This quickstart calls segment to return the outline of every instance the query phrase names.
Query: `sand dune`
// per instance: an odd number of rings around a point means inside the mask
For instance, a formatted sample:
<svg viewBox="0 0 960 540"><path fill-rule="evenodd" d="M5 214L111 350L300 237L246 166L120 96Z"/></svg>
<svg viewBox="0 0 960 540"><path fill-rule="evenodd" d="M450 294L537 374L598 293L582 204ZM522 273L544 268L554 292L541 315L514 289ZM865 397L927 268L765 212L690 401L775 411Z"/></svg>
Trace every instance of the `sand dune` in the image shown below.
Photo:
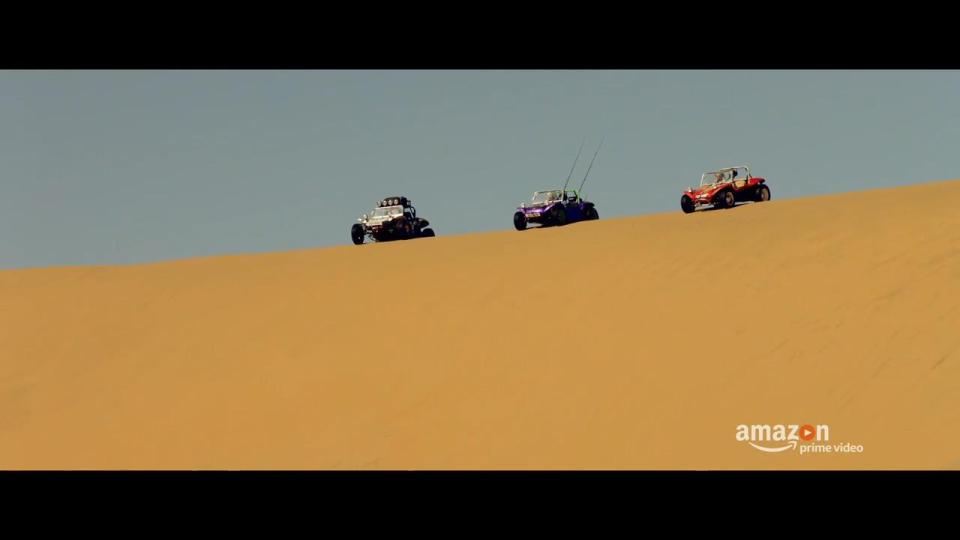
<svg viewBox="0 0 960 540"><path fill-rule="evenodd" d="M563 228L464 235L386 244L185 260L144 265L0 271L0 468L106 469L918 469L957 468L960 461L960 211L960 180L900 188L765 203L689 215L672 213L577 224ZM737 424L829 424L829 444L861 444L863 453L800 454L799 449L767 454L735 439Z"/></svg>

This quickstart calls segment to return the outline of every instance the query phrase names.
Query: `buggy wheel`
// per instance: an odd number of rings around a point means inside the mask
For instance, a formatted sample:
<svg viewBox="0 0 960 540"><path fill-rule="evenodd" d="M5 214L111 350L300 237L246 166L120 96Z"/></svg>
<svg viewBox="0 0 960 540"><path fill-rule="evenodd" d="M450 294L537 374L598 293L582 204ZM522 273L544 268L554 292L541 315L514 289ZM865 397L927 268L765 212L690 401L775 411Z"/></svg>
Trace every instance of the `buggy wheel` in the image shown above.
<svg viewBox="0 0 960 540"><path fill-rule="evenodd" d="M521 231L525 230L527 226L527 222L525 214L519 211L514 214L513 221L516 230Z"/></svg>
<svg viewBox="0 0 960 540"><path fill-rule="evenodd" d="M363 226L358 223L352 225L351 232L351 238L354 244L357 245L363 244L365 235L365 231Z"/></svg>
<svg viewBox="0 0 960 540"><path fill-rule="evenodd" d="M589 208L588 208L585 214L587 220L595 220L599 219L599 215L598 212L595 207L591 207Z"/></svg>
<svg viewBox="0 0 960 540"><path fill-rule="evenodd" d="M735 194L731 191L725 191L719 195L717 207L723 209L727 209L732 208L735 204Z"/></svg>
<svg viewBox="0 0 960 540"><path fill-rule="evenodd" d="M551 213L551 220L553 225L561 226L566 223L566 213L564 207L557 205Z"/></svg>
<svg viewBox="0 0 960 540"><path fill-rule="evenodd" d="M430 228L426 228L421 231L420 236L423 237L429 238L431 237L435 237L435 232Z"/></svg>
<svg viewBox="0 0 960 540"><path fill-rule="evenodd" d="M691 213L695 211L695 205L692 199L687 195L683 195L681 199L681 208L683 212L687 214Z"/></svg>
<svg viewBox="0 0 960 540"><path fill-rule="evenodd" d="M757 192L755 200L757 202L765 202L770 200L770 192L769 188L765 185L761 185Z"/></svg>

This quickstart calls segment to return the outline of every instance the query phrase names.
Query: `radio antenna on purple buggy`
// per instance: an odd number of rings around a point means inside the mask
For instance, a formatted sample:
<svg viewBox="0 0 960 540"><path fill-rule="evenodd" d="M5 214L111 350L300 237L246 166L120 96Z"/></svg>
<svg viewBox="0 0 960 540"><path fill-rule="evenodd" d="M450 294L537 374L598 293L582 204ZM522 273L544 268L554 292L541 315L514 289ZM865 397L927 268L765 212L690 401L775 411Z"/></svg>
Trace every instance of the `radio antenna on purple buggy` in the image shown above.
<svg viewBox="0 0 960 540"><path fill-rule="evenodd" d="M577 193L580 194L582 188L586 181L593 164L596 158L603 143L604 139L602 138L594 155L591 161L583 180L580 185Z"/></svg>
<svg viewBox="0 0 960 540"><path fill-rule="evenodd" d="M568 184L577 163L580 155L581 155L582 149L585 143L585 136L582 141L576 157L570 172L566 181L563 188L563 192L565 192L567 184Z"/></svg>

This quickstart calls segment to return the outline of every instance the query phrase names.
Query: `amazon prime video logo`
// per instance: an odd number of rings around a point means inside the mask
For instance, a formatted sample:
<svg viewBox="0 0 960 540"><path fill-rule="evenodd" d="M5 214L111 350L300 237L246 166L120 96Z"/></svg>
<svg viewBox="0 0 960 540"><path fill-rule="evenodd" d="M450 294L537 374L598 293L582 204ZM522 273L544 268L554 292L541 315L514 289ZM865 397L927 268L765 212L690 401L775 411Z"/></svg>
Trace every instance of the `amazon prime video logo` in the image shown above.
<svg viewBox="0 0 960 540"><path fill-rule="evenodd" d="M847 454L854 453L858 454L863 452L863 446L849 443L830 443L830 427L825 424L779 424L775 425L763 424L741 424L736 427L736 441L747 443L756 450L767 453L777 453L787 451L799 450L799 455L840 453Z"/></svg>

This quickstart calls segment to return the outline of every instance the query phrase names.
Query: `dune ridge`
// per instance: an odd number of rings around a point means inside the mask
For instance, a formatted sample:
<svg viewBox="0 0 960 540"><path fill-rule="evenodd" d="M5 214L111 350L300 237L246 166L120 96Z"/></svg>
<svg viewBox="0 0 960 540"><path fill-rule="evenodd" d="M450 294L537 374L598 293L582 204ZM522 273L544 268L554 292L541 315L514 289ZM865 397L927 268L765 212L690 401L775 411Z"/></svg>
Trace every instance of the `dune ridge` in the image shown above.
<svg viewBox="0 0 960 540"><path fill-rule="evenodd" d="M394 243L190 259L137 265L0 270L0 469L957 469L960 462L960 215L952 203L960 193L960 180L896 188L786 200L768 202L684 216L681 212L613 219L588 222L553 229L466 234ZM734 437L739 424L829 424L829 443L862 445L863 453L761 452Z"/></svg>

